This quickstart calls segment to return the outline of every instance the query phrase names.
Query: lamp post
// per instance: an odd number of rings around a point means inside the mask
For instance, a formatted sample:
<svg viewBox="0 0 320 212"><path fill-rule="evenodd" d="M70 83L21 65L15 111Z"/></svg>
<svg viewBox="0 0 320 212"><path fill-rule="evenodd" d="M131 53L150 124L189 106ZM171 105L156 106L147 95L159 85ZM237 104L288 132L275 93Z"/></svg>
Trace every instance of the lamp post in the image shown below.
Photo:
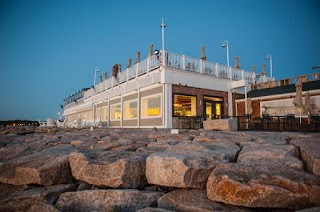
<svg viewBox="0 0 320 212"><path fill-rule="evenodd" d="M98 73L99 71L97 67L95 68L94 79L94 85L92 86L95 86L96 75L97 71Z"/></svg>
<svg viewBox="0 0 320 212"><path fill-rule="evenodd" d="M267 60L271 61L270 62L270 75L272 79L272 55L271 54L267 54L266 59Z"/></svg>
<svg viewBox="0 0 320 212"><path fill-rule="evenodd" d="M222 46L222 48L225 48L226 46L227 50L227 65L229 68L229 54L228 45L228 41L226 40L224 40Z"/></svg>

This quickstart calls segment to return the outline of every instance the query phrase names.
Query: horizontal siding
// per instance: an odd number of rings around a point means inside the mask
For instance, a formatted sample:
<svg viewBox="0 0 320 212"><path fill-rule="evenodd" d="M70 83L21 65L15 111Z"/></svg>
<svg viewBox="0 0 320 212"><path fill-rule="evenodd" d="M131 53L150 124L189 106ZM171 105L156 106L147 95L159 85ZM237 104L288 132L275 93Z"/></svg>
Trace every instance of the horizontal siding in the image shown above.
<svg viewBox="0 0 320 212"><path fill-rule="evenodd" d="M140 122L140 126L161 126L163 125L162 120L162 118L152 118L148 119L141 119Z"/></svg>
<svg viewBox="0 0 320 212"><path fill-rule="evenodd" d="M137 120L123 120L122 124L123 122L123 126L137 126L138 122L137 124Z"/></svg>
<svg viewBox="0 0 320 212"><path fill-rule="evenodd" d="M138 94L131 94L133 95L125 96L123 98L123 102L126 101L136 99L138 98Z"/></svg>
<svg viewBox="0 0 320 212"><path fill-rule="evenodd" d="M140 97L143 97L152 95L160 93L162 93L162 86L159 86L159 87L144 91L140 92Z"/></svg>
<svg viewBox="0 0 320 212"><path fill-rule="evenodd" d="M110 121L110 127L117 127L115 126L120 127L120 121Z"/></svg>
<svg viewBox="0 0 320 212"><path fill-rule="evenodd" d="M110 100L110 105L120 103L121 101L121 100L119 97L118 99Z"/></svg>

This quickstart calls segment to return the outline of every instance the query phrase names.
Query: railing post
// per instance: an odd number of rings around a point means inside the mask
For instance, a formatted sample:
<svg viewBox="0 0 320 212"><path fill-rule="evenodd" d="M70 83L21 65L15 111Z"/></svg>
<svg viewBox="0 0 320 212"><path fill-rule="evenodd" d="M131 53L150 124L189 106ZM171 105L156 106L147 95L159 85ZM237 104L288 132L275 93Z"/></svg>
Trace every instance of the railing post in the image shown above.
<svg viewBox="0 0 320 212"><path fill-rule="evenodd" d="M232 80L233 79L232 72L232 67L231 66L227 68L230 70L228 70L229 74L229 78Z"/></svg>
<svg viewBox="0 0 320 212"><path fill-rule="evenodd" d="M136 70L136 79L138 77L139 67L138 69L139 64L138 62L135 66Z"/></svg>
<svg viewBox="0 0 320 212"><path fill-rule="evenodd" d="M252 81L255 85L256 81L256 73L254 71L252 74Z"/></svg>
<svg viewBox="0 0 320 212"><path fill-rule="evenodd" d="M243 69L241 70L242 74L242 80L246 79L245 78L245 73Z"/></svg>
<svg viewBox="0 0 320 212"><path fill-rule="evenodd" d="M182 70L185 70L186 64L186 59L185 55L182 55Z"/></svg>
<svg viewBox="0 0 320 212"><path fill-rule="evenodd" d="M203 63L202 59L200 59L199 64L199 70L200 68L199 72L202 73L203 73Z"/></svg>
<svg viewBox="0 0 320 212"><path fill-rule="evenodd" d="M150 67L150 57L148 57L147 60L147 75L149 73Z"/></svg>
<svg viewBox="0 0 320 212"><path fill-rule="evenodd" d="M217 64L216 62L215 67L215 73L216 77L219 77L218 62Z"/></svg>
<svg viewBox="0 0 320 212"><path fill-rule="evenodd" d="M127 68L126 71L126 82L128 82L129 78L129 70L131 69Z"/></svg>
<svg viewBox="0 0 320 212"><path fill-rule="evenodd" d="M160 65L165 66L166 66L166 54L165 50L162 50L162 64Z"/></svg>

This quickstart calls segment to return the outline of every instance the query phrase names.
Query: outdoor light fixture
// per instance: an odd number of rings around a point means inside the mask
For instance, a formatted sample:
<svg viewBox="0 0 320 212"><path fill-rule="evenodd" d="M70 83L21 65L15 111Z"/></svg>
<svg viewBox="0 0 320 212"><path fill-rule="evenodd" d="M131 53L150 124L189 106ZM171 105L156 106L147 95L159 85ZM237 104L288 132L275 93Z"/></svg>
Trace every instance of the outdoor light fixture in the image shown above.
<svg viewBox="0 0 320 212"><path fill-rule="evenodd" d="M154 55L158 56L160 52L159 50L154 50Z"/></svg>
<svg viewBox="0 0 320 212"><path fill-rule="evenodd" d="M222 46L222 48L227 48L227 65L229 68L229 54L228 45L228 41L226 40L224 40Z"/></svg>
<svg viewBox="0 0 320 212"><path fill-rule="evenodd" d="M271 61L270 62L270 75L272 79L272 55L271 54L267 54L266 59L267 60Z"/></svg>

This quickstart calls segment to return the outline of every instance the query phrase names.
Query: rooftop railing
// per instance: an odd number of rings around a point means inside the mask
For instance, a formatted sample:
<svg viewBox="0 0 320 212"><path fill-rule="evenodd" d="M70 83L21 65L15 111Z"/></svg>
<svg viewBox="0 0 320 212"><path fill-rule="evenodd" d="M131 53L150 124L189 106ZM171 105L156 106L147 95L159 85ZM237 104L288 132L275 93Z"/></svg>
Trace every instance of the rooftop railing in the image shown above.
<svg viewBox="0 0 320 212"><path fill-rule="evenodd" d="M320 80L320 72L316 73L298 76L290 78L288 78L277 80L267 82L263 82L251 85L253 91L254 90L258 90L263 89L276 87L289 85L296 84L300 79L302 83L307 82L313 81Z"/></svg>
<svg viewBox="0 0 320 212"><path fill-rule="evenodd" d="M84 93L83 98L89 98L95 94L111 88L125 82L138 77L155 69L159 67L162 59L164 58L165 60L163 64L164 66L182 70L194 72L209 75L218 78L222 78L234 80L246 80L250 83L261 82L267 82L272 80L272 78L265 76L261 77L257 81L256 74L251 72L247 72L242 69L237 69L216 63L210 62L203 60L169 52L165 52L165 56L161 55L158 56L154 55L122 71L115 77L113 76L103 81L86 91Z"/></svg>

